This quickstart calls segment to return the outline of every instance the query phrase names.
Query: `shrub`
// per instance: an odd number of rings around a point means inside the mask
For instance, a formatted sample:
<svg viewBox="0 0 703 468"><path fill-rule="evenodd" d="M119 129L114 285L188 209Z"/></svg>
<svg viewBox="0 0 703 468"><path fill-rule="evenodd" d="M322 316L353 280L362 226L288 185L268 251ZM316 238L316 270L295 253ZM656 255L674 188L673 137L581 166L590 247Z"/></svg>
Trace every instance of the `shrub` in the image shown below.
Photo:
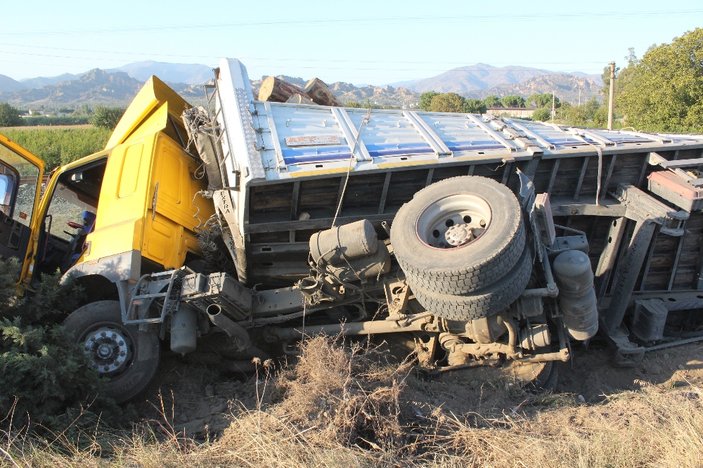
<svg viewBox="0 0 703 468"><path fill-rule="evenodd" d="M12 426L21 427L30 422L47 427L65 427L79 408L94 399L99 387L97 375L89 366L81 349L65 334L60 322L68 311L76 308L82 292L74 285L59 285L59 275L45 275L33 294L22 297L16 295L17 262L0 260L0 337L0 420L4 415ZM102 399L95 405L107 408L113 403Z"/></svg>
<svg viewBox="0 0 703 468"><path fill-rule="evenodd" d="M551 117L551 112L549 108L544 107L535 110L532 116L532 119L538 121L546 121L550 119Z"/></svg>
<svg viewBox="0 0 703 468"><path fill-rule="evenodd" d="M125 109L100 106L95 108L93 115L90 119L90 123L96 127L110 129L114 129L124 112Z"/></svg>
<svg viewBox="0 0 703 468"><path fill-rule="evenodd" d="M22 120L19 114L19 110L13 107L7 103L0 103L0 126L17 126L22 125Z"/></svg>

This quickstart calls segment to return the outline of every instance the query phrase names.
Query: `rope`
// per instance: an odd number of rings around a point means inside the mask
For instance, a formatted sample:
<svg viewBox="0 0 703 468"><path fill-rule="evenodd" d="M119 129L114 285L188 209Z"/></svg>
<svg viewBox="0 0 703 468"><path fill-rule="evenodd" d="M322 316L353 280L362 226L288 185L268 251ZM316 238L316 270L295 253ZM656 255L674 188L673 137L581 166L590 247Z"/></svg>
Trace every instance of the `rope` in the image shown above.
<svg viewBox="0 0 703 468"><path fill-rule="evenodd" d="M600 193L602 181L601 180L602 176L603 156L603 152L601 146L594 146L596 150L598 157L598 163L596 195L596 205L599 206Z"/></svg>
<svg viewBox="0 0 703 468"><path fill-rule="evenodd" d="M340 196L332 222L331 227L335 227L336 221L340 212L342 204L346 191L352 167L352 163L355 159L354 154L357 148L363 128L365 127L370 120L371 116L371 108L369 108L365 116L361 122L359 129L353 143L348 166L346 173L345 179Z"/></svg>

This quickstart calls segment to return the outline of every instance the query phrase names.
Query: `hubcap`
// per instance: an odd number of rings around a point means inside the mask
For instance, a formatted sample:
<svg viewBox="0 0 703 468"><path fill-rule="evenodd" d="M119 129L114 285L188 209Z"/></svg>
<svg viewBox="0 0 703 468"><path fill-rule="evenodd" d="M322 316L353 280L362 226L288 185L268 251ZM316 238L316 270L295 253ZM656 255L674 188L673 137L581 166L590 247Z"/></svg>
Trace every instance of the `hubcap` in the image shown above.
<svg viewBox="0 0 703 468"><path fill-rule="evenodd" d="M489 226L492 219L492 213L489 205L482 197L472 194L455 194L439 199L425 209L419 216L416 227L416 231L420 240L431 247L445 249L462 247L478 239Z"/></svg>
<svg viewBox="0 0 703 468"><path fill-rule="evenodd" d="M450 246L457 247L465 244L469 242L474 238L473 231L467 224L455 224L448 228L445 234L445 238L447 242Z"/></svg>
<svg viewBox="0 0 703 468"><path fill-rule="evenodd" d="M101 375L111 375L120 372L126 365L130 357L130 342L124 331L118 328L104 326L90 331L86 335L83 342L85 352L93 368Z"/></svg>

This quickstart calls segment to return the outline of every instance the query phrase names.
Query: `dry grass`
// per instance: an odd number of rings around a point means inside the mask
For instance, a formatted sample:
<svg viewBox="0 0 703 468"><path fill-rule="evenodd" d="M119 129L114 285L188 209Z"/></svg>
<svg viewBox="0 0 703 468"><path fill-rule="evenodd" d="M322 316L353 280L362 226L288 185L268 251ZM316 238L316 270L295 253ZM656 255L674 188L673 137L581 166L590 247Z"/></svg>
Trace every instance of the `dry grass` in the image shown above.
<svg viewBox="0 0 703 468"><path fill-rule="evenodd" d="M260 398L255 406L232 411L232 422L217 438L195 441L177 430L165 414L160 423L143 424L127 434L88 433L79 441L60 437L39 439L23 433L3 433L0 437L0 466L137 466L144 467L179 466L414 466L439 466L644 467L700 467L703 459L703 391L697 383L672 386L641 383L641 390L615 393L594 404L581 403L572 395L537 396L515 391L502 408L493 406L483 411L452 412L436 395L418 403L418 390L443 383L418 383L406 364L392 366L379 364L379 349L344 348L329 340L318 338L308 341L296 366L269 377L262 371L256 384ZM466 398L482 398L468 391Z"/></svg>

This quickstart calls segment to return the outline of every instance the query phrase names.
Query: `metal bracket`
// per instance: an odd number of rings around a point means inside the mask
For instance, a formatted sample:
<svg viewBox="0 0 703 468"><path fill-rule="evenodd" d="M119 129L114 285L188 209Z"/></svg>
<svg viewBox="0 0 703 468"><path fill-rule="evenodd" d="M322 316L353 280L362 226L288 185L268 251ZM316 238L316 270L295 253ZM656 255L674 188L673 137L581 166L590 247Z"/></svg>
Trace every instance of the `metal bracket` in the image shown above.
<svg viewBox="0 0 703 468"><path fill-rule="evenodd" d="M388 307L389 319L399 319L407 315L406 312L409 299L409 288L405 281L384 282L384 290Z"/></svg>
<svg viewBox="0 0 703 468"><path fill-rule="evenodd" d="M191 271L184 269L172 270L142 276L134 287L127 307L123 314L122 318L123 324L158 324L163 323L168 315L178 310L180 303L180 295L183 277ZM148 316L151 305L156 299L163 299L163 304L159 316Z"/></svg>
<svg viewBox="0 0 703 468"><path fill-rule="evenodd" d="M643 191L631 185L620 184L613 195L626 207L626 217L638 222L653 223L661 225L660 232L673 237L681 237L684 233L683 224L689 217L689 213L681 210L677 210L655 199L650 195Z"/></svg>

